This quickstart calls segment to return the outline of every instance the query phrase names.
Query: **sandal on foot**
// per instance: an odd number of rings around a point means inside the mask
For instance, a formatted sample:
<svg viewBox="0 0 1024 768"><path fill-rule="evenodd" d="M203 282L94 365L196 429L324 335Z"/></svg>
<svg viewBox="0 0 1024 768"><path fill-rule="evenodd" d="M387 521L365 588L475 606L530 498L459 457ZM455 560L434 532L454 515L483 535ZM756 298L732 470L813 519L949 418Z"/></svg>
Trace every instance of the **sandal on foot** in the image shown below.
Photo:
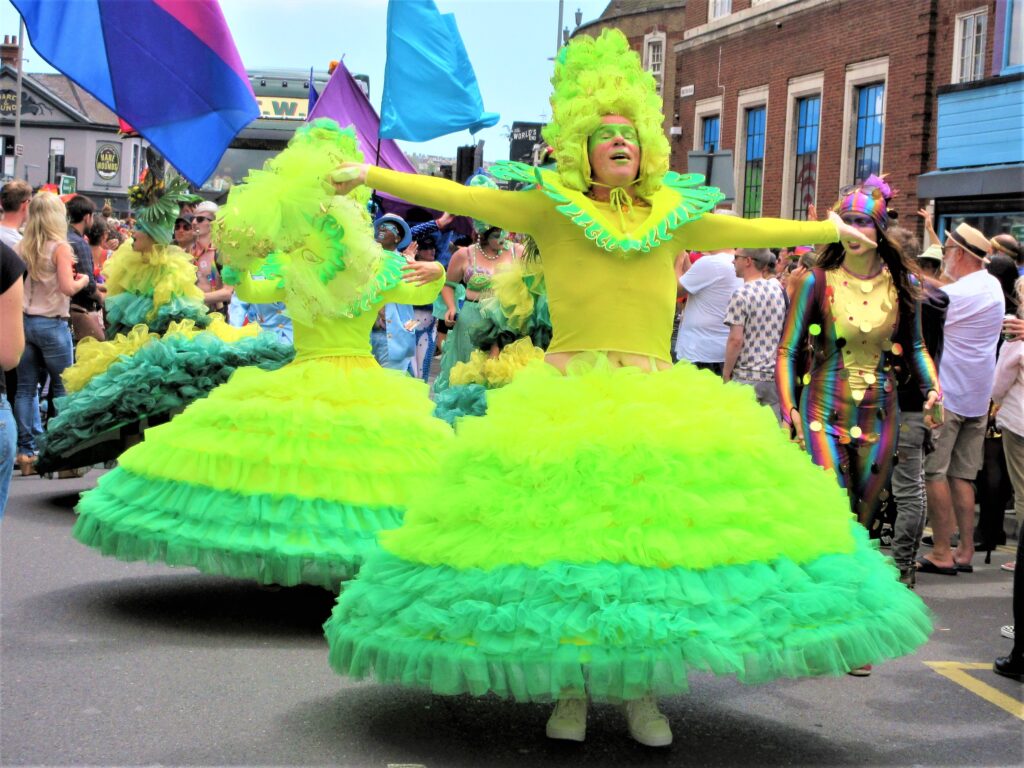
<svg viewBox="0 0 1024 768"><path fill-rule="evenodd" d="M929 573L939 575L955 576L958 575L958 567L955 565L951 567L940 566L923 556L916 560L918 573Z"/></svg>

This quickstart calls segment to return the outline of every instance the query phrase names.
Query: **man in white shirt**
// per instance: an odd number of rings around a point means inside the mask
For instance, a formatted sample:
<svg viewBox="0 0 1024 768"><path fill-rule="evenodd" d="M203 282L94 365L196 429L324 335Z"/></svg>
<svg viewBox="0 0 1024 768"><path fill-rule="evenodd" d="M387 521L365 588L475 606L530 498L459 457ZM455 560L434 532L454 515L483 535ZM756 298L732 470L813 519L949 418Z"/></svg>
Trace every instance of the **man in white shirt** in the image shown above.
<svg viewBox="0 0 1024 768"><path fill-rule="evenodd" d="M952 575L973 570L975 497L973 483L984 462L984 440L996 362L996 348L1005 309L1004 296L998 280L984 268L992 247L982 233L962 223L953 232L947 232L944 248L944 271L954 282L941 288L950 297L944 328L944 350L939 371L943 391L944 423L934 433L934 450L925 460L926 491L934 541L932 551L918 560L919 572ZM959 544L953 552L950 542L954 529L959 529Z"/></svg>
<svg viewBox="0 0 1024 768"><path fill-rule="evenodd" d="M742 279L736 276L734 264L735 248L701 256L680 278L681 294L686 300L676 342L676 359L687 360L699 368L711 370L718 375L722 374L730 328L725 323L726 310L733 294L743 283ZM732 211L715 211L720 214L735 215Z"/></svg>
<svg viewBox="0 0 1024 768"><path fill-rule="evenodd" d="M28 207L32 197L32 190L27 182L20 180L12 180L3 185L0 195L0 207L2 211L0 218L0 241L13 249L19 243L22 238L20 230L24 225L28 215Z"/></svg>

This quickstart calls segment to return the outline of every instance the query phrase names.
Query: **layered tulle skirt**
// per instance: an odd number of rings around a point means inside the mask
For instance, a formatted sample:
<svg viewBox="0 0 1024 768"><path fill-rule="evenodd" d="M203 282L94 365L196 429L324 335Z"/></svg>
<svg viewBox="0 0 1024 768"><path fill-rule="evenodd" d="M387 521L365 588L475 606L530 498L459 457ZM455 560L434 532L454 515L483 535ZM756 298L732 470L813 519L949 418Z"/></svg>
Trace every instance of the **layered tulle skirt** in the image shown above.
<svg viewBox="0 0 1024 768"><path fill-rule="evenodd" d="M686 691L689 672L711 672L754 683L785 677L834 674L911 652L927 640L931 627L928 611L850 517L848 501L833 476L813 466L779 429L772 413L756 404L752 390L685 365L654 374L599 362L564 377L543 365L529 368L505 388L487 392L488 416L458 420L456 441L442 461L451 470L412 501L403 527L382 534L382 549L343 592L325 628L333 668L341 674L424 688L443 694L492 694L524 701L544 701L586 693L596 700L617 701Z"/></svg>
<svg viewBox="0 0 1024 768"><path fill-rule="evenodd" d="M124 448L124 440L139 433L143 424L163 421L227 381L237 368L255 365L265 370L276 370L294 358L294 349L270 334L238 334L218 318L213 331L200 331L189 321L172 323L169 332L159 337L144 325L138 325L130 332L105 342L79 343L79 360L64 373L68 394L56 402L57 415L49 421L42 437L37 469L41 472L84 466L116 458Z"/></svg>
<svg viewBox="0 0 1024 768"><path fill-rule="evenodd" d="M450 427L433 417L424 383L378 367L370 357L308 359L271 372L253 368L239 369L230 380L168 423L147 431L144 442L123 454L117 468L101 478L98 487L82 496L75 538L119 559L156 561L269 584L315 584L336 590L340 581L352 576L375 547L377 532L399 526L405 506L437 468L430 455L452 438Z"/></svg>

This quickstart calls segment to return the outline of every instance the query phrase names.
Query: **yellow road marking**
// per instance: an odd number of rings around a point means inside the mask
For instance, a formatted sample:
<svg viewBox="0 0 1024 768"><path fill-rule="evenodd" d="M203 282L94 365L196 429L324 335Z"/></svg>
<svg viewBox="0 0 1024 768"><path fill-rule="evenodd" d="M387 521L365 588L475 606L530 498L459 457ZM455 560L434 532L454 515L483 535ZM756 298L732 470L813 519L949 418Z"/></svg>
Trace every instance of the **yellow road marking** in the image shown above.
<svg viewBox="0 0 1024 768"><path fill-rule="evenodd" d="M1020 702L989 685L980 681L968 674L966 670L991 670L992 665L988 663L965 663L949 661L940 661L936 662L923 662L938 673L987 701L1003 709L1019 719L1024 720L1024 702Z"/></svg>

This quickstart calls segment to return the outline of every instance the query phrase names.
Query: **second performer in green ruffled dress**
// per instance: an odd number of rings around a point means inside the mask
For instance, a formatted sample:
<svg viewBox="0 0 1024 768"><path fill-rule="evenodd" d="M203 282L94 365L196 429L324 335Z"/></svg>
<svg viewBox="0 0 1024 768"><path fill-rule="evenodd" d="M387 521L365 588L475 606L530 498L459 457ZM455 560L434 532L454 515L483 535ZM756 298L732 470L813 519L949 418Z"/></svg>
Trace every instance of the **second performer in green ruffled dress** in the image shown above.
<svg viewBox="0 0 1024 768"><path fill-rule="evenodd" d="M369 335L378 307L385 302L420 304L432 302L444 283L444 269L436 263L411 262L376 245L363 203L367 190L336 197L325 176L340 161L359 157L354 134L329 121L318 121L300 130L284 152L232 191L219 219L218 245L240 298L254 302L284 301L294 326L296 358L276 372L246 368L170 422L147 432L145 442L122 455L119 467L100 479L99 487L83 496L74 534L80 541L121 559L158 561L270 584L316 584L332 589L354 574L375 545L378 531L399 526L404 509L434 465L415 461L409 445L443 445L452 438L449 426L434 418L424 382L378 367L370 353Z"/></svg>

